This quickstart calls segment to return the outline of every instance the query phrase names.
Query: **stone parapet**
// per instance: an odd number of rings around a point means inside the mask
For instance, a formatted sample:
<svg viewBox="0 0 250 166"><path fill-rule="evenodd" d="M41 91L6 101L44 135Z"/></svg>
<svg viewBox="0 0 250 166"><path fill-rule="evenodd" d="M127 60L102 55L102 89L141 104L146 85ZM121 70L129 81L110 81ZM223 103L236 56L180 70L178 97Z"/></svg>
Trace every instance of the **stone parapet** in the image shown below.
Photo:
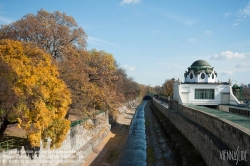
<svg viewBox="0 0 250 166"><path fill-rule="evenodd" d="M216 116L202 111L187 107L183 105L179 105L177 101L171 101L173 109L169 109L165 106L161 105L161 103L156 100L153 100L153 103L170 121L195 147L199 152L204 160L208 165L221 166L232 165L236 164L237 160L232 160L225 158L222 156L226 149L228 151L237 152L248 151L248 156L247 161L241 162L239 157L237 165L250 165L249 151L250 149L250 130L224 119L217 117Z"/></svg>

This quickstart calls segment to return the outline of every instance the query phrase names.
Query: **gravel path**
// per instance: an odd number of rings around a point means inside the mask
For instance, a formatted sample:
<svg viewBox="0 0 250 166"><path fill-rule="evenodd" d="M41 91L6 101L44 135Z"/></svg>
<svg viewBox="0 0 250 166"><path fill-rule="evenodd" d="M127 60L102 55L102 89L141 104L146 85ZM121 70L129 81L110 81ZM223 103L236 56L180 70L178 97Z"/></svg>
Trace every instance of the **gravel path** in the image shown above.
<svg viewBox="0 0 250 166"><path fill-rule="evenodd" d="M110 132L103 140L96 149L95 151L96 152L91 154L85 162L83 166L114 166L118 165L118 161L121 149L122 149L125 143L129 130L129 126L132 118L135 112L135 109L130 109L132 110L127 110L119 119L117 124L112 128Z"/></svg>

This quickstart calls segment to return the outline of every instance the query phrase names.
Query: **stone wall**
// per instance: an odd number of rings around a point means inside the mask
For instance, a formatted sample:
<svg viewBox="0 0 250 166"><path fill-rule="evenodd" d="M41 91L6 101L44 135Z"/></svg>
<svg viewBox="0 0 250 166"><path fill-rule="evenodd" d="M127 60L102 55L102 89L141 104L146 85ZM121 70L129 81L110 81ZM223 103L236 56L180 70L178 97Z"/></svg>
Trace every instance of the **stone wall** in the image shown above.
<svg viewBox="0 0 250 166"><path fill-rule="evenodd" d="M60 149L50 150L49 145L49 140L47 147L43 148L42 141L39 156L38 158L35 153L33 161L30 156L27 156L28 152L23 146L20 152L21 154L17 153L17 149L13 149L5 152L0 152L0 166L10 166L14 165L16 166L20 165L31 166L53 166L58 165L62 166L66 165L77 166L81 166L84 162L87 157L92 153L99 144L104 137L108 134L110 130L110 126L108 122L108 117L105 113L97 114L97 119L102 120L95 123L90 119L83 123L87 123L92 124L96 126L91 130L86 130L83 125L77 125L71 128L67 135L67 136Z"/></svg>
<svg viewBox="0 0 250 166"><path fill-rule="evenodd" d="M227 145L232 149L237 149L238 146L240 150L250 150L250 130L247 129L243 127L232 122L204 112L187 107L183 107L182 112L183 115L188 118L197 123L214 134L216 136L219 138Z"/></svg>
<svg viewBox="0 0 250 166"><path fill-rule="evenodd" d="M35 154L33 161L28 154L23 145L20 150L19 148L8 150L9 151L0 152L0 166L52 166L82 166L91 153L96 151L96 148L105 137L107 136L111 129L111 125L109 123L109 116L104 112L96 115L96 120L94 121L90 119L81 124L79 124L71 128L67 135L67 136L60 148L53 150L50 149L50 142L48 141L47 145L44 149L41 141L40 145L41 147L39 157ZM138 97L136 100L130 101L127 104L125 103L118 109L119 115L116 120L117 122L125 114L129 107L133 108L140 99ZM90 130L86 130L83 124L87 123L94 125L94 127Z"/></svg>
<svg viewBox="0 0 250 166"><path fill-rule="evenodd" d="M171 122L177 129L181 131L184 136L191 142L200 153L207 165L212 165L216 166L221 165L235 165L237 161L231 160L222 160L220 156L221 152L225 150L230 150L237 151L238 146L239 147L238 151L243 151L250 150L250 131L238 125L232 123L228 121L204 112L186 107L183 105L179 105L178 102L173 101L173 103L169 104L169 110L161 104L161 102L154 99L153 103ZM238 162L237 165L250 165L250 157L247 158L248 161L244 163L242 162Z"/></svg>
<svg viewBox="0 0 250 166"><path fill-rule="evenodd" d="M218 105L218 109L222 111L229 112L229 106L227 105Z"/></svg>

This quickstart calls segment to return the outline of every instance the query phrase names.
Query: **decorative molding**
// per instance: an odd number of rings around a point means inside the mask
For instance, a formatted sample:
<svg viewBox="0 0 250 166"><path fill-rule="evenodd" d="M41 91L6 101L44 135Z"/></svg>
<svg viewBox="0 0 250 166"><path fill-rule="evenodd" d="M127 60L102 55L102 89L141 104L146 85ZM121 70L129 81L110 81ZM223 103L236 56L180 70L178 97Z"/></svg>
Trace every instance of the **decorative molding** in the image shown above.
<svg viewBox="0 0 250 166"><path fill-rule="evenodd" d="M195 67L191 66L193 67L188 67L188 71L185 71L184 76L186 79L188 75L193 71L194 74L197 78L197 75L199 75L203 72L207 74L209 78L213 72L214 71L214 73L216 76L217 78L217 73L216 71L212 70L214 69L214 67L202 66L193 66Z"/></svg>

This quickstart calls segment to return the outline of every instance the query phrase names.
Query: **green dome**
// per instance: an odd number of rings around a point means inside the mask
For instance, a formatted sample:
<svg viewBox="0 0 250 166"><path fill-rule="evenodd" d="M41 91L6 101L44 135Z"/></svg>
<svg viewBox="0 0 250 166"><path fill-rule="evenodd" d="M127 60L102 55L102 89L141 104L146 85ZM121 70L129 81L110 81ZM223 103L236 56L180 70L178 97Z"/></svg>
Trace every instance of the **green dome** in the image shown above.
<svg viewBox="0 0 250 166"><path fill-rule="evenodd" d="M191 66L192 67L198 67L207 66L211 67L209 63L203 60L198 60L194 62Z"/></svg>
<svg viewBox="0 0 250 166"><path fill-rule="evenodd" d="M203 60L198 60L194 62L193 63L189 68L188 66L188 71L185 72L184 75L186 78L190 73L192 70L195 75L196 76L200 74L205 72L208 76L209 78L212 73L214 73L217 77L217 73L213 70L213 66L212 68L209 63Z"/></svg>

